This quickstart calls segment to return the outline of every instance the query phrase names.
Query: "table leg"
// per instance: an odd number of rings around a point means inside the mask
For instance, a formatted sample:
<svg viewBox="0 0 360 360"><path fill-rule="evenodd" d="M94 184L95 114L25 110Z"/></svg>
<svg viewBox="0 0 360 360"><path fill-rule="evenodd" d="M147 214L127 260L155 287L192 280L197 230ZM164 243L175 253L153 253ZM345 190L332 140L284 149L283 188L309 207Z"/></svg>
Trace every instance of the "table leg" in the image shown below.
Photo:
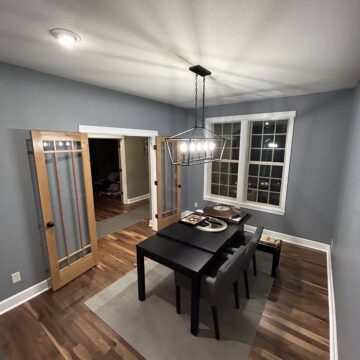
<svg viewBox="0 0 360 360"><path fill-rule="evenodd" d="M139 248L137 248L137 265L138 285L138 299L141 301L145 300L146 297L145 292L145 282L144 263L144 256Z"/></svg>
<svg viewBox="0 0 360 360"><path fill-rule="evenodd" d="M191 294L191 332L195 337L198 333L199 325L199 319L200 297L200 277L195 275L192 279Z"/></svg>
<svg viewBox="0 0 360 360"><path fill-rule="evenodd" d="M280 249L277 249L275 253L273 254L272 269L271 276L275 278L276 277L277 269L279 264L280 254Z"/></svg>

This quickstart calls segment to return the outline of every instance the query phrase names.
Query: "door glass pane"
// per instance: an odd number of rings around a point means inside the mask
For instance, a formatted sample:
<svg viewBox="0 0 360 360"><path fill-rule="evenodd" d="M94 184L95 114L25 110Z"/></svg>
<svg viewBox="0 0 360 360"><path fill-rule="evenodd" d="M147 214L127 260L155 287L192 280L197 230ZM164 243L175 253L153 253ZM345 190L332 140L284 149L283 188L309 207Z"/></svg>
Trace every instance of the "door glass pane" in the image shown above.
<svg viewBox="0 0 360 360"><path fill-rule="evenodd" d="M88 220L86 198L86 193L84 184L85 184L84 178L83 167L83 162L82 153L73 153L74 164L77 193L79 214L80 222L79 226L80 226L83 243L83 246L90 244L90 236L88 224Z"/></svg>
<svg viewBox="0 0 360 360"><path fill-rule="evenodd" d="M50 153L45 153L45 161L46 165L51 204L52 209L55 235L58 258L61 259L67 256L63 231L61 216L61 212L58 194L57 187L57 180L55 166L54 158L54 154Z"/></svg>
<svg viewBox="0 0 360 360"><path fill-rule="evenodd" d="M177 167L171 163L166 145L163 141L161 144L161 166L162 188L161 195L162 213L162 217L165 218L173 215L177 213L177 206L178 202L177 191L178 182L177 173ZM170 143L169 145L173 159L177 159L177 149L175 143Z"/></svg>
<svg viewBox="0 0 360 360"><path fill-rule="evenodd" d="M84 178L82 162L82 154L78 152L73 153L72 151L60 153L45 153L46 164L51 204L53 214L55 227L54 227L59 260L69 256L69 258L59 263L61 269L73 262L80 259L85 253L82 248L90 243L90 239L86 206L86 196L84 184ZM87 248L86 253L92 250Z"/></svg>
<svg viewBox="0 0 360 360"><path fill-rule="evenodd" d="M61 197L63 214L63 219L65 231L65 237L69 254L77 250L81 247L80 239L80 235L77 212L76 196L74 182L74 175L71 156L71 153L57 153L56 155L58 167L59 191L59 196Z"/></svg>

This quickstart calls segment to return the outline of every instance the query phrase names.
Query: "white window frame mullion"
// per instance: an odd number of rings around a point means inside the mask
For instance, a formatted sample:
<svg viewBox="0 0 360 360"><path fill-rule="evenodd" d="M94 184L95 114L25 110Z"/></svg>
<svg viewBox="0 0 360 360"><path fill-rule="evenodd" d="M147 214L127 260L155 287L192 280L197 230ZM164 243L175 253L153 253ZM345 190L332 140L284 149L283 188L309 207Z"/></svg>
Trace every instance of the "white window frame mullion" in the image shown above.
<svg viewBox="0 0 360 360"><path fill-rule="evenodd" d="M247 173L248 147L249 149L249 121L243 120L239 123L241 124L240 141L239 159L238 174L237 198L238 202L243 204L246 200L245 189L246 188L247 176L245 176Z"/></svg>
<svg viewBox="0 0 360 360"><path fill-rule="evenodd" d="M285 148L284 168L283 169L284 172L282 181L280 201L280 208L285 212L288 181L290 165L290 159L292 147L293 133L294 125L294 121L296 114L296 112L291 112L291 116L289 116L287 132Z"/></svg>

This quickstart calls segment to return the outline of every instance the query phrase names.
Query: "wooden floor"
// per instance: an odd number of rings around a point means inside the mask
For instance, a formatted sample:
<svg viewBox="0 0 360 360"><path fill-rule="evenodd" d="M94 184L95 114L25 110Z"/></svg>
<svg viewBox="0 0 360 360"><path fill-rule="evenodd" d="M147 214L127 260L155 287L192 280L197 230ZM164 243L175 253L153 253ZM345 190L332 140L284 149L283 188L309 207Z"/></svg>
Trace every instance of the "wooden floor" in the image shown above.
<svg viewBox="0 0 360 360"><path fill-rule="evenodd" d="M329 323L328 302L326 257L325 253L289 244L283 243L282 255L280 265L280 270L267 301L249 358L254 359L293 359L310 360L329 359Z"/></svg>
<svg viewBox="0 0 360 360"><path fill-rule="evenodd" d="M152 232L145 220L128 228L99 240L100 260L99 266L90 270L57 292L47 292L14 309L0 317L0 329L3 352L7 359L141 359L143 358L84 305L84 301L135 267L135 244L149 236ZM325 254L292 245L283 244L283 251L280 267L280 273L270 293L250 355L250 359L328 359L328 342L329 336Z"/></svg>
<svg viewBox="0 0 360 360"><path fill-rule="evenodd" d="M123 204L120 198L116 197L108 197L97 195L94 196L95 214L95 218L97 222L103 220L107 219L114 216L122 214L130 210L149 204L149 199L145 199L131 204Z"/></svg>

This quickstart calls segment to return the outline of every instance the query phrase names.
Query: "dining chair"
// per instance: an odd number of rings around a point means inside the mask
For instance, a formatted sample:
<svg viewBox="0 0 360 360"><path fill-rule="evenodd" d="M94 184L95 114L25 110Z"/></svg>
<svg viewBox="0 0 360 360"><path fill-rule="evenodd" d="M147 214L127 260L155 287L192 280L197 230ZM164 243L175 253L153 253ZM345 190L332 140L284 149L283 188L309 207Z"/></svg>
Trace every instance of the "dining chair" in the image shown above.
<svg viewBox="0 0 360 360"><path fill-rule="evenodd" d="M253 270L255 277L257 274L256 261L256 257L255 252L262 235L264 227L259 225L254 233L246 232L243 233L244 243L242 240L239 245L240 247L235 246L237 245L236 240L231 245L231 247L226 248L226 252L233 254L237 252L239 248L245 247L245 255L246 253L245 259L241 264L240 269L242 270L244 278L246 294L247 299L249 299L250 295L248 277L248 268L252 259L253 265Z"/></svg>
<svg viewBox="0 0 360 360"><path fill-rule="evenodd" d="M212 314L216 339L220 340L220 333L217 307L221 302L232 287L234 292L235 301L235 305L238 310L239 306L239 299L237 279L238 279L238 270L246 260L246 251L245 247L239 247L232 255L223 253L223 257L214 262L202 277L200 284L200 296L211 305ZM176 305L177 313L180 314L180 308L181 288L191 290L191 283L189 277L188 277L175 271L176 299Z"/></svg>

